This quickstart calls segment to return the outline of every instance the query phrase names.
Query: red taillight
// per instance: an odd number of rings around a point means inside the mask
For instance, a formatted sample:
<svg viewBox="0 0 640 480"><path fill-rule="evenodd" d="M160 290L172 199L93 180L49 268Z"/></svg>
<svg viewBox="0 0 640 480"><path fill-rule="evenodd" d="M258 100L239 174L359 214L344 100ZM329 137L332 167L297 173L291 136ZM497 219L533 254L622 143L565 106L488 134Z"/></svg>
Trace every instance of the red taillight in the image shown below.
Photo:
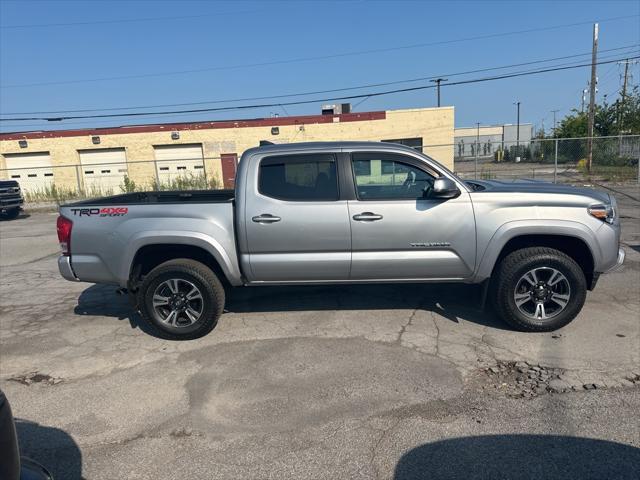
<svg viewBox="0 0 640 480"><path fill-rule="evenodd" d="M57 233L63 255L68 256L70 255L70 241L73 222L72 221L60 215L57 220Z"/></svg>

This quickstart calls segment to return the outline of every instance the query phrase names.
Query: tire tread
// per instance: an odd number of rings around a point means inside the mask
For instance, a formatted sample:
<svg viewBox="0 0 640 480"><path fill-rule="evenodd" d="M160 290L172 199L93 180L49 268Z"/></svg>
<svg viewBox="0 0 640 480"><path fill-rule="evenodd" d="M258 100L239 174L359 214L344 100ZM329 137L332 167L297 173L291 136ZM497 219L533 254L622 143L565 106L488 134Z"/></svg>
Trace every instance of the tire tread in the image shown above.
<svg viewBox="0 0 640 480"><path fill-rule="evenodd" d="M137 300L142 318L149 325L163 338L173 340L188 340L198 338L207 334L216 326L217 322L223 311L225 302L225 290L217 275L206 265L198 261L186 258L179 258L164 262L152 269L146 276L138 292ZM150 283L159 276L177 270L182 273L188 274L201 279L207 291L214 299L214 312L204 320L199 328L191 332L178 334L159 328L156 324L150 312L147 311L145 299L146 293Z"/></svg>
<svg viewBox="0 0 640 480"><path fill-rule="evenodd" d="M582 270L575 260L565 253L550 247L527 247L515 251L504 257L497 268L497 273L493 288L493 298L496 311L503 320L518 330L532 332L543 332L556 330L570 323L580 311L586 298L586 280ZM549 259L563 264L578 281L578 285L570 284L575 302L564 311L547 323L539 324L522 320L513 310L509 304L509 297L514 280L517 270L526 262L532 262L542 259Z"/></svg>

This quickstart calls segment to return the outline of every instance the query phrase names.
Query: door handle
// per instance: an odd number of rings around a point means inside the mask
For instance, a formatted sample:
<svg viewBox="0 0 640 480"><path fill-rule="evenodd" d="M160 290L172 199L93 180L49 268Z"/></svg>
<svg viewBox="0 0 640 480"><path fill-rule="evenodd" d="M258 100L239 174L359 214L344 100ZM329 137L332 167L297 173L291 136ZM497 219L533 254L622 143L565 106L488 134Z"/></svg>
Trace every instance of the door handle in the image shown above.
<svg viewBox="0 0 640 480"><path fill-rule="evenodd" d="M282 219L280 217L269 214L263 214L256 216L252 217L252 221L256 223L267 223L265 224L278 222Z"/></svg>
<svg viewBox="0 0 640 480"><path fill-rule="evenodd" d="M357 221L375 221L383 219L383 216L381 215L370 212L362 212L364 213L353 215L353 219Z"/></svg>

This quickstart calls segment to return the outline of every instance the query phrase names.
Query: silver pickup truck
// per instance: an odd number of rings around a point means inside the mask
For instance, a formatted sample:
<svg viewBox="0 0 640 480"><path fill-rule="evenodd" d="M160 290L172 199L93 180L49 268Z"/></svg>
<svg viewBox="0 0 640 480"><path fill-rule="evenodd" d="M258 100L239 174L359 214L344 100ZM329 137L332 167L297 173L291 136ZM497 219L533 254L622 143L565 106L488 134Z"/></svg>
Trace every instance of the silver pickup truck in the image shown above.
<svg viewBox="0 0 640 480"><path fill-rule="evenodd" d="M58 262L61 275L68 280L112 284L128 291L144 319L166 337L180 339L196 338L211 331L224 308L226 288L257 285L424 282L462 282L482 285L498 315L518 330L547 331L562 327L576 317L599 276L624 262L624 252L619 246L620 226L615 199L607 193L540 182L463 181L428 156L400 145L372 142L335 142L261 146L245 152L239 164L235 190L133 193L63 205L58 220L58 233L63 253Z"/></svg>

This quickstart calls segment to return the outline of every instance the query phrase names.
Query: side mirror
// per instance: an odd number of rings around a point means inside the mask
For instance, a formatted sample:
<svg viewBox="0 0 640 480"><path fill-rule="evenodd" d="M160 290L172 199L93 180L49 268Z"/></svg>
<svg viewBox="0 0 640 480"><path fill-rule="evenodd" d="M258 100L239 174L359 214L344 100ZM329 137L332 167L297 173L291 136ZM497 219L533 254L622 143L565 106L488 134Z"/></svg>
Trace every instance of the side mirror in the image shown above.
<svg viewBox="0 0 640 480"><path fill-rule="evenodd" d="M460 191L456 184L451 179L444 177L435 179L433 186L432 195L431 193L432 198L448 199L455 198L460 195Z"/></svg>

